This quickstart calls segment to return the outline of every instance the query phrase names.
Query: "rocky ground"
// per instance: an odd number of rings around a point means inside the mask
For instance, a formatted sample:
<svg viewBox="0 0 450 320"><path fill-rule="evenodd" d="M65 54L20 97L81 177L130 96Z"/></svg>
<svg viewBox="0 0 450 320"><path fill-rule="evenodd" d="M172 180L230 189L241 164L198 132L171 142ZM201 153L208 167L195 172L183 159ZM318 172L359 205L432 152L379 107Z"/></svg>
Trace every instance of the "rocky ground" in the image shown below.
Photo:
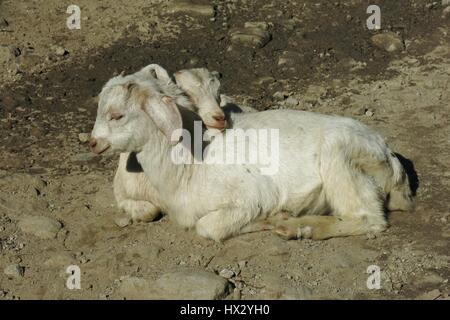
<svg viewBox="0 0 450 320"><path fill-rule="evenodd" d="M66 25L66 5L59 1L0 1L0 269L0 299L131 299L135 298L272 299L449 299L450 179L450 2L421 0L377 1L382 13L382 30L370 31L366 26L368 1L280 1L266 0L172 2L161 0L124 2L113 0L76 0L81 10L81 30L70 30ZM382 132L394 150L413 162L408 168L418 176L416 212L390 213L390 230L375 237L356 237L316 241L284 241L269 232L243 235L218 244L177 226L166 216L153 223L131 225L121 228L113 220L119 215L112 193L112 180L117 159L91 156L86 143L95 119L95 98L105 81L122 71L132 72L149 63L159 63L172 72L184 68L200 66L222 73L223 91L240 102L261 109L288 108L351 116ZM66 289L66 267L77 264L81 271L81 290ZM381 271L381 290L370 290L367 286L367 267L377 265Z"/></svg>

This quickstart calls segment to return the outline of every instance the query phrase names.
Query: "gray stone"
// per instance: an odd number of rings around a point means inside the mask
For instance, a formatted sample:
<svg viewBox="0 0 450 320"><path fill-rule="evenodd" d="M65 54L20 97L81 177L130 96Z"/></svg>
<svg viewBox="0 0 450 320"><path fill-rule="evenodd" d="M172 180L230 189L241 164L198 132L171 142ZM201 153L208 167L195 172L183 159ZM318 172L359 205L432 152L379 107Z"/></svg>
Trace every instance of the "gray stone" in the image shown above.
<svg viewBox="0 0 450 320"><path fill-rule="evenodd" d="M341 61L341 64L346 68L353 72L359 71L364 69L367 67L367 63L366 62L358 61L352 58L346 58Z"/></svg>
<svg viewBox="0 0 450 320"><path fill-rule="evenodd" d="M31 234L39 238L44 239L51 239L55 238L58 232L62 227L61 223L55 219L42 216L26 216L19 221L18 226L21 230L23 232Z"/></svg>
<svg viewBox="0 0 450 320"><path fill-rule="evenodd" d="M4 274L10 278L19 278L23 277L24 271L24 267L19 266L18 264L12 264L7 266L6 266L4 270Z"/></svg>
<svg viewBox="0 0 450 320"><path fill-rule="evenodd" d="M261 77L252 82L253 85L257 85L261 86L265 85L269 85L277 81L276 80L276 79L270 76L263 76L265 77Z"/></svg>
<svg viewBox="0 0 450 320"><path fill-rule="evenodd" d="M252 22L250 23L246 23L246 27L242 28L235 28L230 31L231 38L231 42L235 44L239 44L243 45L257 48L261 48L265 46L271 39L271 34L268 30L268 25L263 22Z"/></svg>
<svg viewBox="0 0 450 320"><path fill-rule="evenodd" d="M268 23L264 22L245 22L244 27L247 28L256 28L260 29L265 30L267 31L269 27Z"/></svg>
<svg viewBox="0 0 450 320"><path fill-rule="evenodd" d="M383 49L388 52L390 52L399 51L404 49L404 44L401 38L396 34L392 32L385 32L387 33L378 34L371 37L371 40L372 44L379 48Z"/></svg>
<svg viewBox="0 0 450 320"><path fill-rule="evenodd" d="M81 143L85 143L89 141L90 139L90 134L88 133L79 133L78 136L79 140Z"/></svg>
<svg viewBox="0 0 450 320"><path fill-rule="evenodd" d="M278 91L273 94L273 99L276 101L281 101L285 100L286 95L284 95L286 94L280 91Z"/></svg>
<svg viewBox="0 0 450 320"><path fill-rule="evenodd" d="M69 53L68 52L65 48L64 48L60 46L55 46L54 49L56 55L59 56L63 56Z"/></svg>
<svg viewBox="0 0 450 320"><path fill-rule="evenodd" d="M184 270L165 274L155 281L150 280L138 277L126 277L122 279L118 289L118 293L120 297L128 299L155 299L198 300L211 300L224 298L229 292L229 283L221 277L209 272L192 270Z"/></svg>
<svg viewBox="0 0 450 320"><path fill-rule="evenodd" d="M160 277L156 282L158 286L162 289L169 298L174 299L210 300L220 299L227 295L229 288L229 284L225 279L210 272L204 271L187 270L169 273L168 273Z"/></svg>
<svg viewBox="0 0 450 320"><path fill-rule="evenodd" d="M448 6L450 5L450 0L442 0L442 6L445 6L443 7Z"/></svg>
<svg viewBox="0 0 450 320"><path fill-rule="evenodd" d="M212 17L215 15L215 11L213 6L204 4L194 4L187 1L180 1L172 4L172 5L169 9L168 13L183 13L191 15L198 15L203 16Z"/></svg>
<svg viewBox="0 0 450 320"><path fill-rule="evenodd" d="M298 106L299 102L297 99L291 96L292 97L287 98L285 101L286 106L294 108L292 107L294 107Z"/></svg>
<svg viewBox="0 0 450 320"><path fill-rule="evenodd" d="M371 110L369 109L365 111L365 115L369 117L372 117L374 114L375 113Z"/></svg>
<svg viewBox="0 0 450 320"><path fill-rule="evenodd" d="M219 272L219 276L224 277L222 278L228 279L232 278L235 274L234 271L224 268L226 269L224 269Z"/></svg>

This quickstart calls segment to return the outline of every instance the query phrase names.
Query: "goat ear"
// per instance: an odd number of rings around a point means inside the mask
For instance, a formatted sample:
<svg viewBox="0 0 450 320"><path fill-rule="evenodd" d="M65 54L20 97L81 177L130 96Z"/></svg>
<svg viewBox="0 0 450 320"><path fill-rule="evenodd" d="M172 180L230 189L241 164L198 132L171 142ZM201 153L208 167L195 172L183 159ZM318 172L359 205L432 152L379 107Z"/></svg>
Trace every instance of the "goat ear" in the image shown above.
<svg viewBox="0 0 450 320"><path fill-rule="evenodd" d="M182 118L180 112L173 99L167 96L163 96L159 102L154 104L148 104L145 106L145 110L147 113L153 120L159 129L169 141L171 145L175 145L178 143L181 136L182 122Z"/></svg>
<svg viewBox="0 0 450 320"><path fill-rule="evenodd" d="M151 76L159 80L163 81L167 83L172 83L172 79L170 77L168 73L164 68L157 64L150 64L142 69L142 71L149 73Z"/></svg>

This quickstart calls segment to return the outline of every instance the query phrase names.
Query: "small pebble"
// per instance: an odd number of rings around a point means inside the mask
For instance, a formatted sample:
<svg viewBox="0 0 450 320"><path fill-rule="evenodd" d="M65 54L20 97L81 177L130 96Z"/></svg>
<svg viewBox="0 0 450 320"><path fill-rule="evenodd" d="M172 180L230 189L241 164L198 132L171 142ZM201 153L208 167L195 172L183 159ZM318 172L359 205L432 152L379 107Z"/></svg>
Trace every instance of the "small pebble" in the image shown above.
<svg viewBox="0 0 450 320"><path fill-rule="evenodd" d="M279 91L277 92L275 92L273 96L273 99L276 101L283 101L285 98L285 94Z"/></svg>
<svg viewBox="0 0 450 320"><path fill-rule="evenodd" d="M293 97L290 97L286 99L285 104L289 107L296 107L299 103L299 101Z"/></svg>
<svg viewBox="0 0 450 320"><path fill-rule="evenodd" d="M89 141L90 139L90 134L86 133L79 133L78 137L80 142L85 143Z"/></svg>
<svg viewBox="0 0 450 320"><path fill-rule="evenodd" d="M225 268L226 269L221 270L219 274L222 277L228 279L232 278L235 275L234 271L230 270Z"/></svg>
<svg viewBox="0 0 450 320"><path fill-rule="evenodd" d="M374 114L374 112L370 110L366 110L365 115L369 117L372 117Z"/></svg>
<svg viewBox="0 0 450 320"><path fill-rule="evenodd" d="M89 262L91 260L85 256L82 256L80 259L80 263L83 264L85 264Z"/></svg>
<svg viewBox="0 0 450 320"><path fill-rule="evenodd" d="M68 52L68 51L62 47L60 46L56 46L55 49L55 54L58 56L63 56L69 53Z"/></svg>

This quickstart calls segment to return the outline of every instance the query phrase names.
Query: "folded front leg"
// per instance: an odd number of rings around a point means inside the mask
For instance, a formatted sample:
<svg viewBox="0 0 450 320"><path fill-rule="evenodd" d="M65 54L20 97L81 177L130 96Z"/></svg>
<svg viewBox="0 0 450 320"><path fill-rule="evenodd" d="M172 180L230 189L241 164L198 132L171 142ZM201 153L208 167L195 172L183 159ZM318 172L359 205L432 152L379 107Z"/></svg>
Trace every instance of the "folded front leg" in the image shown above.
<svg viewBox="0 0 450 320"><path fill-rule="evenodd" d="M149 222L153 221L160 215L160 211L158 207L154 206L151 202L147 201L139 200L123 200L118 203L119 208L123 210L126 214L130 216L134 222Z"/></svg>
<svg viewBox="0 0 450 320"><path fill-rule="evenodd" d="M219 209L204 216L196 222L196 230L198 234L204 237L212 239L216 241L220 241L230 237L241 233L243 229L256 219L259 213L255 209L254 213L251 209L246 210L245 208L229 208L225 209Z"/></svg>
<svg viewBox="0 0 450 320"><path fill-rule="evenodd" d="M366 234L372 232L378 232L383 230L374 230L372 225L368 224L364 218L351 218L331 216L315 216L291 217L284 215L278 215L268 219L269 222L275 226L274 232L285 240L308 238L315 240L323 240L335 237L342 237Z"/></svg>

